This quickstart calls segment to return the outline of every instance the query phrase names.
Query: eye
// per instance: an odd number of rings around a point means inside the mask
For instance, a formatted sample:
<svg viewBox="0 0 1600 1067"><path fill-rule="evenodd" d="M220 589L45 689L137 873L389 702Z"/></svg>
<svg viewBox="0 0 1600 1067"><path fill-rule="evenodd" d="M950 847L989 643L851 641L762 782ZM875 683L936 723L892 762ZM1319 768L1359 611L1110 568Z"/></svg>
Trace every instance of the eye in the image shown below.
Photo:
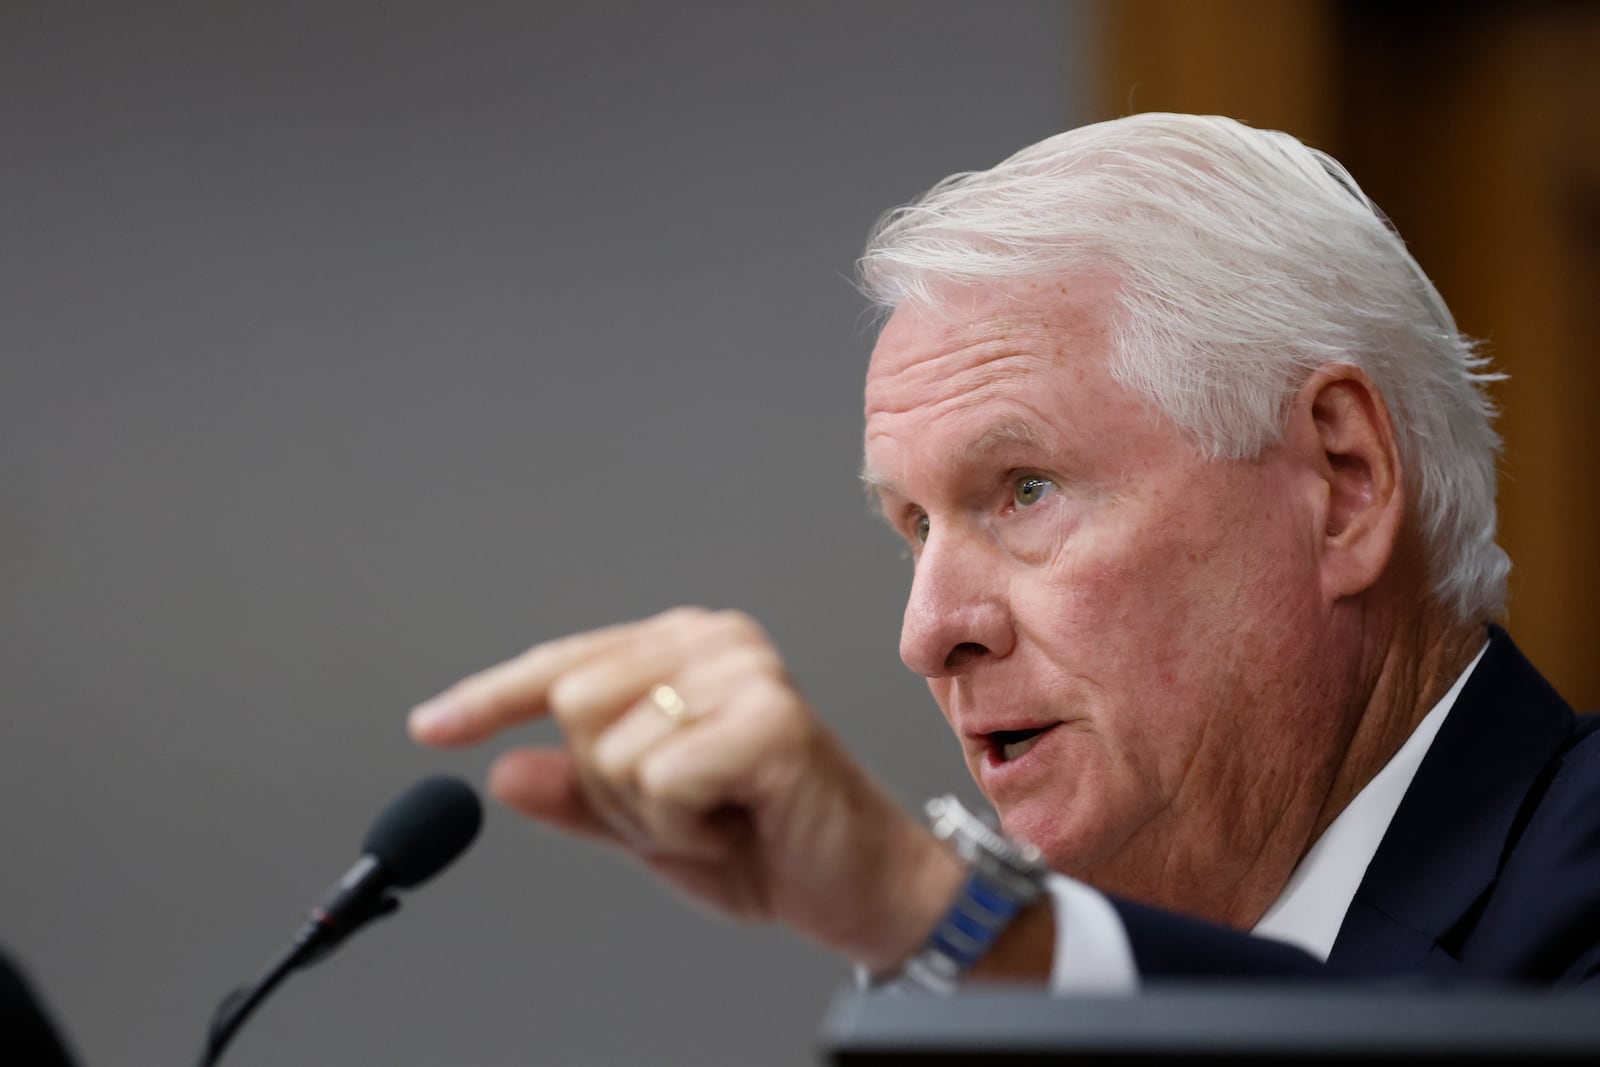
<svg viewBox="0 0 1600 1067"><path fill-rule="evenodd" d="M913 536L919 544L926 543L929 535L930 521L926 514L919 514L915 519L912 525Z"/></svg>
<svg viewBox="0 0 1600 1067"><path fill-rule="evenodd" d="M1029 507L1041 500L1054 485L1050 480L1036 476L1023 476L1017 480L1013 493L1014 502L1021 507Z"/></svg>

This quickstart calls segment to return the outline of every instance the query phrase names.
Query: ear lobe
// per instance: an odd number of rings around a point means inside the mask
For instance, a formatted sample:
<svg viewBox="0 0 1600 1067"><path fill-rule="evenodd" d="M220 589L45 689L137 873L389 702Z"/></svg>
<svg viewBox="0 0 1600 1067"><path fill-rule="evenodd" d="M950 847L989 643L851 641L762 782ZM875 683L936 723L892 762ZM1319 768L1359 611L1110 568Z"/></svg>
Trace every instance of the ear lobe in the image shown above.
<svg viewBox="0 0 1600 1067"><path fill-rule="evenodd" d="M1402 465L1393 425L1382 396L1364 372L1344 364L1321 367L1301 389L1295 407L1315 443L1318 475L1326 485L1326 516L1319 542L1324 590L1330 600L1361 594L1378 582L1394 556L1405 511Z"/></svg>

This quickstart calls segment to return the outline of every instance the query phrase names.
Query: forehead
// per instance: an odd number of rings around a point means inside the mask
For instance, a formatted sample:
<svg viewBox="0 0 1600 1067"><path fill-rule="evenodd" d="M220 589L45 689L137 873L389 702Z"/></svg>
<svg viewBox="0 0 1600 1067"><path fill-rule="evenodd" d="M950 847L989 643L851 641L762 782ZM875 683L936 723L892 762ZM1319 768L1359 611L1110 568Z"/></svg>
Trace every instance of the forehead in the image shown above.
<svg viewBox="0 0 1600 1067"><path fill-rule="evenodd" d="M933 450L950 460L992 452L1009 445L1052 448L1104 429L1122 415L1132 396L1111 379L1106 364L1109 319L1115 294L1109 282L1090 279L1076 282L1043 282L1001 290L955 291L934 310L905 305L887 322L872 356L866 383L866 476L874 484L897 481L912 448L924 458Z"/></svg>
<svg viewBox="0 0 1600 1067"><path fill-rule="evenodd" d="M1108 321L1114 306L1115 288L1109 278L1089 277L1080 279L1035 280L1003 287L950 287L942 291L937 306L902 305L886 323L874 349L868 371L868 415L872 414L875 390L881 392L896 384L946 376L957 365L970 363L978 378L987 377L981 365L1007 356L1022 357L1041 370L1053 365L1063 368L1104 348Z"/></svg>

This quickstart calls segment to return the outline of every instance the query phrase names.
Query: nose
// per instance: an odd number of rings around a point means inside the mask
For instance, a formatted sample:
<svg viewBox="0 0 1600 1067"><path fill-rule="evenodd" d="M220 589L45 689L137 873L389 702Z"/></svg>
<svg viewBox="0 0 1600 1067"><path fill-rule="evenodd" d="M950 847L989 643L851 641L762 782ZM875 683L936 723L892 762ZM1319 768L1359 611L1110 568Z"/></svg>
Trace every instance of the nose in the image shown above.
<svg viewBox="0 0 1600 1067"><path fill-rule="evenodd" d="M1003 563L976 538L935 530L920 552L903 620L900 648L901 659L910 669L930 679L962 674L987 658L1003 657L1012 651L1015 635L1006 598Z"/></svg>

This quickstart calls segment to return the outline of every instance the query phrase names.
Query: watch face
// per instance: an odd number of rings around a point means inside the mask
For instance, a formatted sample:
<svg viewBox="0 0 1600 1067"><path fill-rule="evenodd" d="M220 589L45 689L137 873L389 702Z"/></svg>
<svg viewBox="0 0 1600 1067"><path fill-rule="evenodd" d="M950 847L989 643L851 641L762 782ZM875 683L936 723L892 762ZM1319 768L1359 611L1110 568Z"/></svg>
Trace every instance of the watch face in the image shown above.
<svg viewBox="0 0 1600 1067"><path fill-rule="evenodd" d="M928 801L925 807L935 836L952 843L962 858L976 864L997 864L1036 882L1048 871L1039 849L1027 841L1012 841L970 811L953 796L948 795Z"/></svg>

